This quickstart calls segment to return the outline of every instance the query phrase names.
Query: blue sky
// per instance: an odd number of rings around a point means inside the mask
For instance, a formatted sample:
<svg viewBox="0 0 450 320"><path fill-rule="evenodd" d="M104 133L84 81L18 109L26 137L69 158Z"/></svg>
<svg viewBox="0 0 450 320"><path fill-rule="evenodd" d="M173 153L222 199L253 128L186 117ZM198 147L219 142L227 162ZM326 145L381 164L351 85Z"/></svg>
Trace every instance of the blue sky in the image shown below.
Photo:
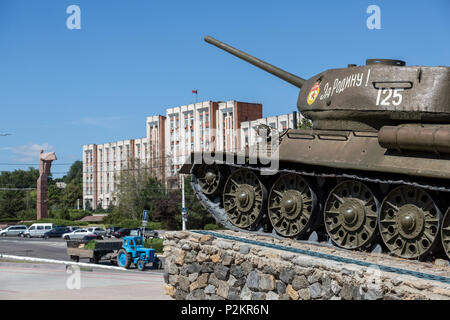
<svg viewBox="0 0 450 320"><path fill-rule="evenodd" d="M264 117L295 111L298 89L204 42L203 37L208 34L306 79L326 69L344 67L349 63L364 64L366 58L389 58L405 60L408 65L450 65L450 0L423 1L334 1L232 0L224 1L78 0L0 0L0 132L9 132L12 136L0 137L0 170L12 170L36 163L39 149L43 147L48 151L55 151L58 158L52 171L60 177L74 160L81 160L83 144L104 142L145 137L145 116L164 113L166 108L196 102L191 90L198 89L200 100L234 100L263 103ZM81 8L81 30L68 30L66 26L66 7L74 4ZM381 30L368 30L366 8L373 3L381 8Z"/></svg>

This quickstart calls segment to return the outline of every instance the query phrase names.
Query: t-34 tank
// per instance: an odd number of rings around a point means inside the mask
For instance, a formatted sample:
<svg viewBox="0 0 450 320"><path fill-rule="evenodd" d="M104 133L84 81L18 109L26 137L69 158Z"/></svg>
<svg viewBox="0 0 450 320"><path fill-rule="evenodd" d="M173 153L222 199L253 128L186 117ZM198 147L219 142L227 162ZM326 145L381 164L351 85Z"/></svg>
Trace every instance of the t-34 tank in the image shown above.
<svg viewBox="0 0 450 320"><path fill-rule="evenodd" d="M300 88L297 104L300 114L313 121L313 129L288 129L277 135L261 135L270 151L264 155L260 146L252 146L239 153L215 152L211 154L194 153L181 169L181 173L192 174L192 184L197 196L218 221L228 228L250 231L269 232L275 235L299 239L308 239L313 231L341 248L368 250L379 242L384 250L404 258L430 258L445 253L450 256L450 67L406 66L404 61L384 59L368 59L363 67L351 64L344 68L326 70L306 80L276 67L212 38L207 35L206 41ZM277 163L277 170L273 170L273 163Z"/></svg>

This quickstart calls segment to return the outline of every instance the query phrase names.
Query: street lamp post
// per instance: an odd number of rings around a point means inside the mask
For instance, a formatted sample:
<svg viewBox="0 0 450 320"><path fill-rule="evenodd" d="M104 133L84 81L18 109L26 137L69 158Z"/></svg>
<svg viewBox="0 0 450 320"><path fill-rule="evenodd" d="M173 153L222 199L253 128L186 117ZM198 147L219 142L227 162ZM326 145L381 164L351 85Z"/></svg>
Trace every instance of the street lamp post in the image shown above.
<svg viewBox="0 0 450 320"><path fill-rule="evenodd" d="M184 180L184 176L185 175L181 174L181 178L182 196L182 230L184 231L186 230L187 214L187 209L185 206L185 195Z"/></svg>

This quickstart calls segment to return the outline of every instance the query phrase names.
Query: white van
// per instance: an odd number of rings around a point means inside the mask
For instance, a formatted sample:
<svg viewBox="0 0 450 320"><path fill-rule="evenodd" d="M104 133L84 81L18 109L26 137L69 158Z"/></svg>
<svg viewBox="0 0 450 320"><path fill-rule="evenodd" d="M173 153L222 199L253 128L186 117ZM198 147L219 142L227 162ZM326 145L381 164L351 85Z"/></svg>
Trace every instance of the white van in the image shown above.
<svg viewBox="0 0 450 320"><path fill-rule="evenodd" d="M43 237L46 232L50 231L54 227L53 223L35 223L30 226L27 230L23 232L22 237L29 237L27 238L36 237Z"/></svg>

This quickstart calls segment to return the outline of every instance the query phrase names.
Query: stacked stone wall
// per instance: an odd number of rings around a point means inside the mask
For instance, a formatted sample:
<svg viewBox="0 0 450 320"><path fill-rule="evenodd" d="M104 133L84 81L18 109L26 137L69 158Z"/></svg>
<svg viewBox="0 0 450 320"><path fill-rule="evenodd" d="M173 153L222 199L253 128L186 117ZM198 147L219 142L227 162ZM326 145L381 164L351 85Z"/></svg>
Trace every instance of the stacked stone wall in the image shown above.
<svg viewBox="0 0 450 320"><path fill-rule="evenodd" d="M225 240L192 232L167 232L165 236L164 245L165 267L165 293L176 299L185 300L306 300L317 299L338 300L367 299L371 300L384 299L450 299L450 287L440 282L423 280L413 277L384 272L375 267L363 267L352 264L347 264L293 253L281 250L276 250L235 241Z"/></svg>

